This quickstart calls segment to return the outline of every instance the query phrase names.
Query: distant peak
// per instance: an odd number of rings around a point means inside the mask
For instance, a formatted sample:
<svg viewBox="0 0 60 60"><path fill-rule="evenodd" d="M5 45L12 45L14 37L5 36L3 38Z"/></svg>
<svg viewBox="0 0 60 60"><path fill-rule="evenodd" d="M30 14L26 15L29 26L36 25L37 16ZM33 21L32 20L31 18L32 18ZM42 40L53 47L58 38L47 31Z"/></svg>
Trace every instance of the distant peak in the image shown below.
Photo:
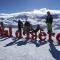
<svg viewBox="0 0 60 60"><path fill-rule="evenodd" d="M42 10L47 10L47 8L41 8L43 9L39 9Z"/></svg>
<svg viewBox="0 0 60 60"><path fill-rule="evenodd" d="M40 9L35 9L31 11L23 12L12 13L8 14L4 13L0 13L0 17L7 18L16 16L21 15L25 15L23 14L30 15L44 15L48 12L46 11L50 11L52 15L53 14L60 14L60 10L55 10L44 8Z"/></svg>

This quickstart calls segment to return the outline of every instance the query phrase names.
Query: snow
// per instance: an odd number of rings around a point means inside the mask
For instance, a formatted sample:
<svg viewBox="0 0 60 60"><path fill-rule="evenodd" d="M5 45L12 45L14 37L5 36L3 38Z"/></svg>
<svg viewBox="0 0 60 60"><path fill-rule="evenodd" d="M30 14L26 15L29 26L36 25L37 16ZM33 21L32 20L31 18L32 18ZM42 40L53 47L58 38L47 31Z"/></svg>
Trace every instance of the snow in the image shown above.
<svg viewBox="0 0 60 60"><path fill-rule="evenodd" d="M57 58L58 56L55 58L54 58L49 50L51 49L50 44L49 42L45 43L40 43L40 44L38 47L36 43L28 42L22 42L26 39L22 39L24 38L17 40L19 39L16 39L12 38L14 37L10 38L6 37L8 38L0 38L0 60L55 60L59 58ZM55 40L55 36L54 39L54 45L58 51L60 51L60 45L59 47L56 41ZM18 29L14 28L13 28L13 32L14 30L13 34L15 37L14 32ZM58 34L59 32L55 30ZM54 53L56 54L55 51ZM55 50L54 48L53 50ZM56 45L57 46L55 46L55 45ZM60 52L59 52L59 53L60 53Z"/></svg>
<svg viewBox="0 0 60 60"><path fill-rule="evenodd" d="M9 37L0 37L0 60L60 60L60 47L58 43L57 44L56 36L59 32L60 34L60 18L56 18L58 19L54 19L53 26L53 32L55 32L55 37L52 37L52 38L54 42L52 43L47 42L49 41L45 42L39 42L41 43L37 42L38 43L34 42L35 43L28 41L27 43L24 38L20 39L16 39L15 37L7 38ZM14 13L10 14L0 14L2 15L1 17L0 15L1 19L3 15L4 20L1 20L0 18L0 21L4 21L2 22L6 25L4 26L10 26L11 25L13 29L13 36L15 36L15 33L17 29L17 22L16 22L18 19L16 21L15 17L22 14L23 16L25 14L29 16L30 17L26 20L30 21L30 22L33 26L39 24L41 24L39 25L43 28L44 32L48 33L47 32L47 27L45 21L45 19L40 20L35 17L36 15L40 16L44 16L45 14L48 10L54 13L54 14L58 13L59 15L60 11L58 10L50 10L45 8L43 9L38 10L34 9L36 10L29 12L16 13L12 14ZM23 21L25 21L25 17L24 19L20 19ZM45 12L44 14L42 13ZM10 18L11 17L13 18Z"/></svg>
<svg viewBox="0 0 60 60"><path fill-rule="evenodd" d="M4 47L4 46L10 42L11 42L11 39L8 39L5 41L0 42L0 49L1 47L0 52L0 60L39 60L37 59L42 60L55 60L52 56L50 52L49 51L49 47L50 49L49 44L49 43L42 45L38 47L37 47L33 44L26 43L28 44L25 45L17 46L17 44L14 44L10 46Z"/></svg>

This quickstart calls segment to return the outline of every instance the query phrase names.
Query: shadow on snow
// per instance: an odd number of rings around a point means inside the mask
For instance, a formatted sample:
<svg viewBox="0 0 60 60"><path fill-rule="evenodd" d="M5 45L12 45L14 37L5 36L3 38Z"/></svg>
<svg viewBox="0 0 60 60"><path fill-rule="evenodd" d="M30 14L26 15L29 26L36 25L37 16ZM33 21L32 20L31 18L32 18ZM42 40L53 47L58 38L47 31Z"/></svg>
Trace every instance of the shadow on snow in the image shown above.
<svg viewBox="0 0 60 60"><path fill-rule="evenodd" d="M54 42L50 42L49 47L50 45L50 49L49 50L52 55L56 60L60 60L60 51L57 50L53 43Z"/></svg>
<svg viewBox="0 0 60 60"><path fill-rule="evenodd" d="M4 47L11 46L15 44L17 44L17 46L26 45L28 42L30 44L32 43L32 44L35 44L36 45L36 47L39 47L40 45L43 45L47 43L47 41L39 41L37 42L37 40L35 40L33 41L32 39L30 42L29 40L22 40L21 42L20 39L16 39L16 38L12 39L12 42L9 43L5 45ZM18 40L19 40L19 41ZM18 41L18 42L17 41Z"/></svg>

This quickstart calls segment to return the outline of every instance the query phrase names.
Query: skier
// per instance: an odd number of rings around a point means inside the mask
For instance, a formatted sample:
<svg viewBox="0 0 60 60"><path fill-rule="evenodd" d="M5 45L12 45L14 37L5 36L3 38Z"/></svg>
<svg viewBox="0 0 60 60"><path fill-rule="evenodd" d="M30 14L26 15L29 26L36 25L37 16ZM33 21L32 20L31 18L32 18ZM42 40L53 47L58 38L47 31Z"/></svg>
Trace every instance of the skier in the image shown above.
<svg viewBox="0 0 60 60"><path fill-rule="evenodd" d="M22 21L18 20L18 31L22 31L23 25Z"/></svg>
<svg viewBox="0 0 60 60"><path fill-rule="evenodd" d="M52 26L53 18L49 11L47 13L46 21L48 33L52 33Z"/></svg>

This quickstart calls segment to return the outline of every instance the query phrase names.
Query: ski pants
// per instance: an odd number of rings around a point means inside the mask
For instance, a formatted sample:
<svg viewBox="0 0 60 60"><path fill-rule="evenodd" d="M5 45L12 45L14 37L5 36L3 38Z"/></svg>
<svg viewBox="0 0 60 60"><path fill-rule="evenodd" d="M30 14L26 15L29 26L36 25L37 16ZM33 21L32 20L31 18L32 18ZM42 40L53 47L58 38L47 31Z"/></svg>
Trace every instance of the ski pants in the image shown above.
<svg viewBox="0 0 60 60"><path fill-rule="evenodd" d="M47 27L48 33L51 33L52 31L52 24L51 23L47 23Z"/></svg>

